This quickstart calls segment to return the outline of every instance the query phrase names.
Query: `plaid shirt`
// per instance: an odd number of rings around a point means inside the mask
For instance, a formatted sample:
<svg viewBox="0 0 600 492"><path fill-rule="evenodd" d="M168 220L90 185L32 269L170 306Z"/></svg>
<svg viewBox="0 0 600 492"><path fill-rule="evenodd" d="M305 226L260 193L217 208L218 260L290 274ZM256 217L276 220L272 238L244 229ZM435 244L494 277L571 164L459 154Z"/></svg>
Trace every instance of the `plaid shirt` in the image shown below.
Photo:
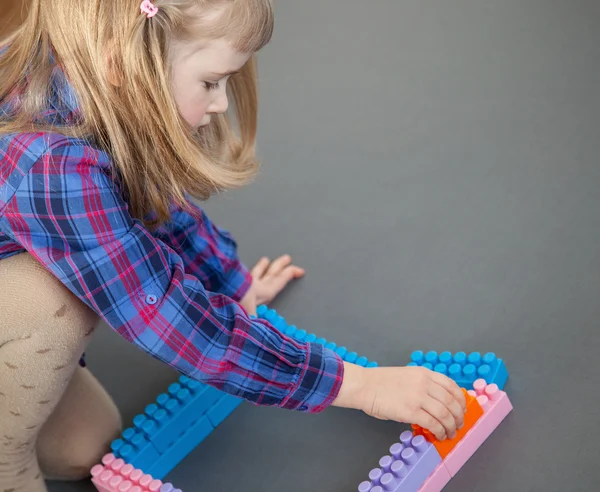
<svg viewBox="0 0 600 492"><path fill-rule="evenodd" d="M212 224L199 208L195 217L182 210L175 210L172 221L152 233L130 216L127 205L110 176L111 157L85 140L66 137L60 134L60 125L68 125L78 114L76 96L60 69L55 68L48 108L40 117L57 125L57 133L25 133L0 135L0 260L27 251L122 337L186 375L258 404L316 413L330 405L337 395L343 378L343 363L335 353L318 344L298 342L285 336L264 320L251 318L238 303L250 286L252 277L237 257L235 242L228 233ZM10 118L11 102L0 105L0 118Z"/></svg>

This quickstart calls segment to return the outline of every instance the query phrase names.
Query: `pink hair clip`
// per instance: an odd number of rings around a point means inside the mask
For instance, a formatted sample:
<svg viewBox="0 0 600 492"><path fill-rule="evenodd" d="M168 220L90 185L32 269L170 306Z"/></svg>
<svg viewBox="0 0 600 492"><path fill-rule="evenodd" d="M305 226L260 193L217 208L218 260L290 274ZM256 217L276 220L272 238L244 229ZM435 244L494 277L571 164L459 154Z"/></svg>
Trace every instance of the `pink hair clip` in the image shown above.
<svg viewBox="0 0 600 492"><path fill-rule="evenodd" d="M159 9L153 5L151 1L147 0L144 0L141 4L140 8L142 13L146 14L147 18L151 18L156 15Z"/></svg>

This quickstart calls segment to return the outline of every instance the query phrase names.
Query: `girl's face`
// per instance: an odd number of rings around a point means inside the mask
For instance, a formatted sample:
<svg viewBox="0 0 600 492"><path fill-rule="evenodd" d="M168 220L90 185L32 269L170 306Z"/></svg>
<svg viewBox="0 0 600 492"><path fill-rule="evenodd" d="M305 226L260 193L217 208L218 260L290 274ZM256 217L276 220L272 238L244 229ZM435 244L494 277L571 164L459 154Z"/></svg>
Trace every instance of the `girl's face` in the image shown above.
<svg viewBox="0 0 600 492"><path fill-rule="evenodd" d="M250 58L251 54L235 52L224 39L205 41L176 41L173 50L173 89L176 102L182 115L189 125L195 128L210 124L212 114L218 114L226 112L228 107L228 101L226 93L226 85L230 76L242 68Z"/></svg>

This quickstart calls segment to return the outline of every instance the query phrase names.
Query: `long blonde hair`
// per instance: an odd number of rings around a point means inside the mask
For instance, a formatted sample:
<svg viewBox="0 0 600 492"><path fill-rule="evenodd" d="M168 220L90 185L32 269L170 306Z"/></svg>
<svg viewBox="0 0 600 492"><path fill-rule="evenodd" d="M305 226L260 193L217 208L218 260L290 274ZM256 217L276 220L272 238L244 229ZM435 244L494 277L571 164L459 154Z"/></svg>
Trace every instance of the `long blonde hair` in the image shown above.
<svg viewBox="0 0 600 492"><path fill-rule="evenodd" d="M180 114L173 98L169 54L174 39L190 39L199 34L208 38L225 38L239 52L254 53L270 40L273 28L272 0L154 0L159 12L150 20L140 13L140 0L32 0L26 20L15 33L0 42L8 48L0 58L0 103L11 100L11 95L20 94L19 104L9 118L0 119L0 134L37 131L53 131L80 138L90 138L111 155L133 216L145 221L147 226L155 226L169 219L171 205L187 207L187 195L202 201L220 190L235 188L247 183L256 173L255 143L257 128L257 92L255 55L228 83L228 92L236 111L238 135L227 115L213 116L211 124L198 130L190 128ZM68 126L56 127L35 119L46 106L54 63L59 64L76 93L81 117ZM116 86L110 83L109 64L122 76L123 83ZM218 18L200 15L219 8Z"/></svg>

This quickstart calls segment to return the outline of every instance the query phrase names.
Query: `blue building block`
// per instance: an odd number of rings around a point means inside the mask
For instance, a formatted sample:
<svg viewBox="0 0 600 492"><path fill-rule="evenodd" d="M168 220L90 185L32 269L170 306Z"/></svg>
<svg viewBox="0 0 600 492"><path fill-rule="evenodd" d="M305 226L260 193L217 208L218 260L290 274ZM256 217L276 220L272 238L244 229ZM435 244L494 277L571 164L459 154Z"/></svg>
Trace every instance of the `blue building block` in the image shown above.
<svg viewBox="0 0 600 492"><path fill-rule="evenodd" d="M185 376L181 376L179 382L170 385L167 393L160 394L155 403L147 406L144 414L140 414L134 418L134 424L138 432L142 432L145 436L155 447L159 452L163 452L183 433L188 430L191 423L196 421L199 415L204 414L224 393L216 389L193 380Z"/></svg>
<svg viewBox="0 0 600 492"><path fill-rule="evenodd" d="M111 449L114 455L135 467L144 470L148 468L153 463L158 459L159 453L149 440L141 433L132 428L129 428L124 430L120 439L113 441L111 445Z"/></svg>
<svg viewBox="0 0 600 492"><path fill-rule="evenodd" d="M371 470L369 474L369 480L361 483L358 488L358 492L417 492L425 481L442 461L441 457L434 446L422 436L415 436L409 431L405 431L400 436L400 442L390 447L390 454L381 458L379 462L380 467Z"/></svg>
<svg viewBox="0 0 600 492"><path fill-rule="evenodd" d="M495 383L501 391L503 390L509 376L504 361L501 359L496 359L493 364L487 364L491 366L490 375L490 380L489 384ZM488 382L485 376L484 379ZM485 354L486 356L489 354ZM485 355L484 360L485 362Z"/></svg>
<svg viewBox="0 0 600 492"><path fill-rule="evenodd" d="M211 404L209 408L181 434L171 444L159 457L153 465L146 471L155 478L161 479L173 469L207 437L221 423L244 401L231 395L221 393L222 396L216 401Z"/></svg>
<svg viewBox="0 0 600 492"><path fill-rule="evenodd" d="M319 338L314 334L309 334L304 330L300 330L292 325L288 325L283 317L278 314L275 310L271 309L264 305L257 307L257 315L271 323L274 327L287 336L295 339L300 342L317 343L322 345L336 352L344 361L365 367L377 367L377 362L369 361L365 356L360 356L355 352L349 352L346 347L338 347L334 342L330 342L323 338Z"/></svg>
<svg viewBox="0 0 600 492"><path fill-rule="evenodd" d="M502 391L508 378L508 373L503 360L498 358L494 353L488 352L482 356L479 352L473 352L467 355L465 352L458 352L454 354L450 352L443 352L439 355L436 351L432 351L425 353L422 351L416 351L411 354L411 362L407 365L412 366L422 366L444 374L448 376L452 379L460 386L468 390L473 389L473 384L475 380L482 378L489 384L495 383Z"/></svg>
<svg viewBox="0 0 600 492"><path fill-rule="evenodd" d="M182 375L178 382L170 385L167 393L160 394L155 402L147 406L144 413L134 417L134 427L125 430L120 439L114 440L110 447L114 455L128 463L145 471L150 470L155 464L163 461L163 454L169 450L169 457L178 454L169 449L182 439L183 434L187 434L194 423L201 431L196 437L199 443L205 438L206 426L198 423L199 417L203 417L210 426L210 434L216 425L211 424L208 414L219 424L243 401ZM167 461L170 468L177 465ZM193 439L188 436L185 442L189 442ZM236 403L234 408L232 401Z"/></svg>
<svg viewBox="0 0 600 492"><path fill-rule="evenodd" d="M211 423L215 428L219 425L241 404L243 400L227 394L225 394L207 411L206 415Z"/></svg>
<svg viewBox="0 0 600 492"><path fill-rule="evenodd" d="M143 471L151 475L156 479L161 480L204 440L214 429L207 416L202 416L175 442L152 464Z"/></svg>

